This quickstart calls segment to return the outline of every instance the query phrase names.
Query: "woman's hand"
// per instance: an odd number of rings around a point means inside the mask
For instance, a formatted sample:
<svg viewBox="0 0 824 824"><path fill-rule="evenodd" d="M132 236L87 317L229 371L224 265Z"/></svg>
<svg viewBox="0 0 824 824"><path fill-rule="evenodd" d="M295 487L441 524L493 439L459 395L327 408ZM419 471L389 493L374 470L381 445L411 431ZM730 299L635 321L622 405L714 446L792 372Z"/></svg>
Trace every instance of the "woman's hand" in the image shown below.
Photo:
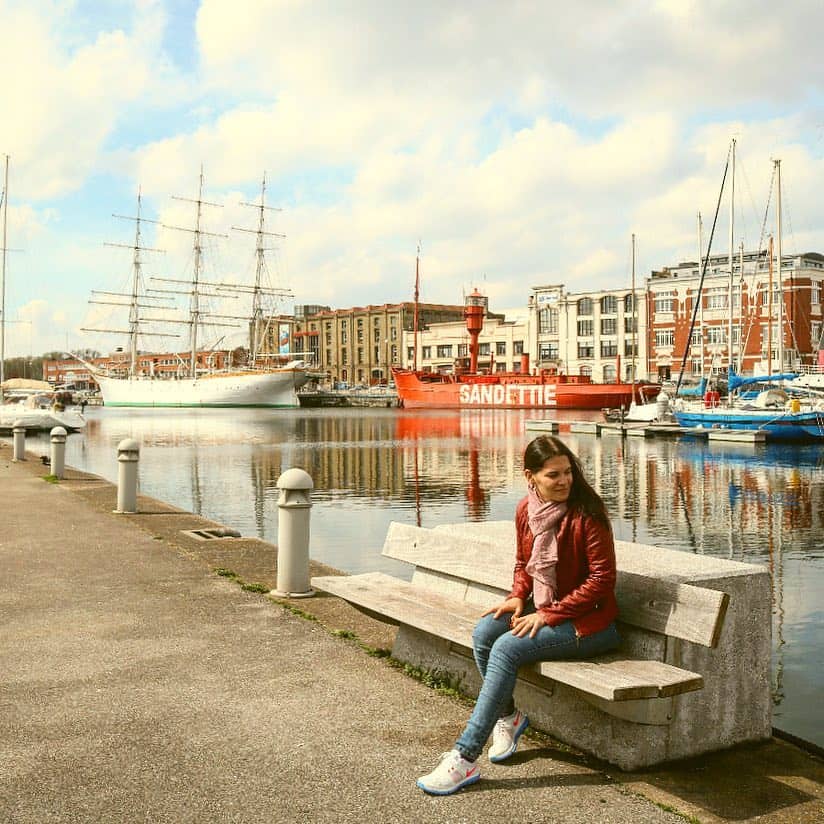
<svg viewBox="0 0 824 824"><path fill-rule="evenodd" d="M518 637L523 637L528 634L530 638L534 638L540 628L546 624L539 611L522 616L517 616L513 615L511 622L511 630L512 634Z"/></svg>
<svg viewBox="0 0 824 824"><path fill-rule="evenodd" d="M494 618L497 619L502 615L506 613L512 613L513 620L522 614L524 607L524 599L517 597L511 597L506 600L488 609L482 613L481 618L494 612Z"/></svg>

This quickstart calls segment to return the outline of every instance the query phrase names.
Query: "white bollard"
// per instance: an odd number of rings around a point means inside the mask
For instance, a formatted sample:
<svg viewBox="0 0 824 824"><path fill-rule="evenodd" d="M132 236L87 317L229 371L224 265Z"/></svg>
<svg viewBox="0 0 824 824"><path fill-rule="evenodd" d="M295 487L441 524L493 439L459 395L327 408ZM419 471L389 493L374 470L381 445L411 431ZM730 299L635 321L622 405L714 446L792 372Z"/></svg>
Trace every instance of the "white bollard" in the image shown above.
<svg viewBox="0 0 824 824"><path fill-rule="evenodd" d="M50 433L51 451L50 465L51 467L51 475L59 479L64 478L65 458L65 447L67 435L66 429L60 426L51 429Z"/></svg>
<svg viewBox="0 0 824 824"><path fill-rule="evenodd" d="M279 509L277 573L277 587L272 593L282 597L298 598L314 596L315 591L310 588L309 567L310 512L311 508L310 494L313 484L311 477L302 469L292 468L282 474L276 483L280 491L278 505Z"/></svg>
<svg viewBox="0 0 824 824"><path fill-rule="evenodd" d="M117 508L114 512L120 514L137 513L137 492L139 455L140 447L137 441L133 439L124 439L118 445L118 460L119 464L118 481Z"/></svg>
<svg viewBox="0 0 824 824"><path fill-rule="evenodd" d="M13 462L26 461L25 452L25 427L20 419L13 422Z"/></svg>

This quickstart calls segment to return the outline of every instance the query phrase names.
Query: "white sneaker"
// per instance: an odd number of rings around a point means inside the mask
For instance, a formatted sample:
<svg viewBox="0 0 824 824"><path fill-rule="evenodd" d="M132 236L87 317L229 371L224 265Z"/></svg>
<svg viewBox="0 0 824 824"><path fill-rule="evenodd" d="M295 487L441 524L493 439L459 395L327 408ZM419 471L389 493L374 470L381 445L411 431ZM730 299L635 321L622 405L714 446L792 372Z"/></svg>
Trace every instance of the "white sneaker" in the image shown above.
<svg viewBox="0 0 824 824"><path fill-rule="evenodd" d="M489 760L494 763L502 762L514 754L517 748L519 739L529 723L528 717L516 709L511 715L497 721L493 730L492 743L488 752Z"/></svg>
<svg viewBox="0 0 824 824"><path fill-rule="evenodd" d="M466 760L456 749L443 754L437 767L430 773L418 779L416 785L428 794L437 795L449 795L464 787L476 782L480 779L480 772L477 761L473 762Z"/></svg>

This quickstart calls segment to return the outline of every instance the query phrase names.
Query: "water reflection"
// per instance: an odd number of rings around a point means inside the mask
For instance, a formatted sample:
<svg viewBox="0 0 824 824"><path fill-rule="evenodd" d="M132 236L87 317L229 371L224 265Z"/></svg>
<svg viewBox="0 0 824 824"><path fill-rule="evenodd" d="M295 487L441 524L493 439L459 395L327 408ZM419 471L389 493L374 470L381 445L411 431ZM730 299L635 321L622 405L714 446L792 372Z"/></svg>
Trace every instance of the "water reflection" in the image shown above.
<svg viewBox="0 0 824 824"><path fill-rule="evenodd" d="M141 442L140 488L147 494L272 542L277 538L277 479L287 467L300 466L313 476L312 553L315 558L350 572L377 570L408 577L408 568L380 556L383 537L391 520L430 526L453 521L511 519L524 487L520 463L525 442L534 435L524 427L531 414L525 411L409 412L402 410L255 410L153 411L92 409L86 434L69 436L66 462L114 481L117 476L116 445L126 436ZM823 657L824 550L819 539L824 527L824 460L820 447L803 445L747 445L570 434L562 432L607 503L618 538L769 566L773 583L773 688L777 726L824 745L824 708L819 701L824 678L814 663Z"/></svg>

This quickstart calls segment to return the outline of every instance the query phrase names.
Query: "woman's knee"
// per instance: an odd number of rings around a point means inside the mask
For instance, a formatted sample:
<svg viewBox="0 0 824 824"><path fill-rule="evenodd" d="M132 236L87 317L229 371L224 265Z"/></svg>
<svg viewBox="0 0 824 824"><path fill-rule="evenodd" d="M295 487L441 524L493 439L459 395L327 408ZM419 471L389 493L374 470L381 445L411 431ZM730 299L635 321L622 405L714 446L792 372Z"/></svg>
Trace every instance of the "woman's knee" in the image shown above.
<svg viewBox="0 0 824 824"><path fill-rule="evenodd" d="M472 638L474 648L490 648L501 635L509 629L509 623L508 616L502 616L501 618L495 619L492 613L481 618L475 626L473 630Z"/></svg>

